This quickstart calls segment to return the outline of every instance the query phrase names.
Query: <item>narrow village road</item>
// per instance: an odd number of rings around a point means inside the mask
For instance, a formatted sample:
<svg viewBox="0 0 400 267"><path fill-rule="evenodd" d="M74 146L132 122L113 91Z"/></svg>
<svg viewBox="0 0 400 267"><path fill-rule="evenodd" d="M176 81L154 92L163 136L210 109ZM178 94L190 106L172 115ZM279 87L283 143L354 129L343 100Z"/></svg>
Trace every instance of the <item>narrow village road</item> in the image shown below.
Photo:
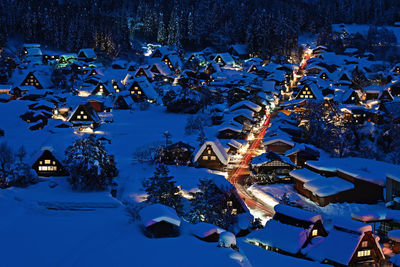
<svg viewBox="0 0 400 267"><path fill-rule="evenodd" d="M257 134L255 139L251 142L249 148L246 152L239 166L233 173L229 179L231 183L235 186L239 194L249 208L254 209L262 213L266 216L270 216L271 217L274 213L273 207L269 206L265 204L247 190L244 180L248 175L248 171L249 163L254 155L255 155L255 151L260 145L270 122L270 115L268 115L261 129Z"/></svg>

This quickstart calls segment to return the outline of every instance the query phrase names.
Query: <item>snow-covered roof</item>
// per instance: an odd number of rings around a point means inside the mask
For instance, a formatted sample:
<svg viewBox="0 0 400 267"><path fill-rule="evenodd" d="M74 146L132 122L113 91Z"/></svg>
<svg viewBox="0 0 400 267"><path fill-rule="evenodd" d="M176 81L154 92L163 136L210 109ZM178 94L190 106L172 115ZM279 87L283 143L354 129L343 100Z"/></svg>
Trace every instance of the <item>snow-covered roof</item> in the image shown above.
<svg viewBox="0 0 400 267"><path fill-rule="evenodd" d="M275 212L290 217L303 221L305 221L313 223L317 222L318 220L322 220L321 215L318 214L313 212L290 206L283 204L279 204L274 207Z"/></svg>
<svg viewBox="0 0 400 267"><path fill-rule="evenodd" d="M316 244L306 248L303 252L305 252L306 256L317 261L321 262L326 259L330 260L339 264L348 265L360 243L365 234L357 234L339 230L335 228L331 231L330 231L329 235L320 242ZM378 246L380 248L379 243Z"/></svg>
<svg viewBox="0 0 400 267"><path fill-rule="evenodd" d="M330 178L321 177L304 183L303 187L319 197L325 197L337 194L341 192L349 190L354 189L354 185L351 183L343 179L336 177L328 177Z"/></svg>
<svg viewBox="0 0 400 267"><path fill-rule="evenodd" d="M251 162L251 165L256 167L257 166L261 166L265 164L276 160L279 161L283 162L289 165L294 167L296 166L288 157L274 153L275 152L267 152L253 158Z"/></svg>
<svg viewBox="0 0 400 267"><path fill-rule="evenodd" d="M373 85L375 84L371 85L367 87L366 86L363 90L367 93L380 93L383 89L383 87L378 85Z"/></svg>
<svg viewBox="0 0 400 267"><path fill-rule="evenodd" d="M235 44L231 46L232 49L236 51L238 55L246 55L248 52L248 46L245 44Z"/></svg>
<svg viewBox="0 0 400 267"><path fill-rule="evenodd" d="M42 52L40 48L38 47L28 47L30 48L26 48L27 54L26 52L26 56L30 57L31 56L42 56Z"/></svg>
<svg viewBox="0 0 400 267"><path fill-rule="evenodd" d="M229 161L230 158L223 147L219 141L220 140L216 140L212 141L206 141L200 148L196 154L194 158L194 161L197 161L201 155L208 145L210 145L211 146L213 151L216 155L219 160L220 160L222 164L227 165Z"/></svg>
<svg viewBox="0 0 400 267"><path fill-rule="evenodd" d="M192 227L191 228L191 233L196 236L200 238L205 238L216 233L216 234L220 234L225 231L225 230L216 226L215 225L204 222L201 222L190 226Z"/></svg>
<svg viewBox="0 0 400 267"><path fill-rule="evenodd" d="M270 137L266 139L264 139L263 145L266 146L277 142L281 142L289 145L290 146L294 147L295 145L295 143L290 140L279 137Z"/></svg>
<svg viewBox="0 0 400 267"><path fill-rule="evenodd" d="M241 108L241 106L245 106L255 112L259 112L262 108L257 104L251 101L247 100L242 100L244 101L241 101L232 105L230 109L233 111Z"/></svg>
<svg viewBox="0 0 400 267"><path fill-rule="evenodd" d="M303 228L297 227L290 225L284 224L278 221L272 219L268 221L263 229L254 231L245 237L247 241L256 241L268 246L277 248L286 252L294 254L297 254L305 243L309 235L309 230Z"/></svg>
<svg viewBox="0 0 400 267"><path fill-rule="evenodd" d="M306 183L310 181L323 178L322 176L306 168L302 168L304 169L298 169L292 170L289 174L291 177L304 183Z"/></svg>
<svg viewBox="0 0 400 267"><path fill-rule="evenodd" d="M82 56L87 58L92 59L96 58L96 53L95 53L93 48L82 48L84 49L80 49L78 54L80 58L81 56L82 58Z"/></svg>
<svg viewBox="0 0 400 267"><path fill-rule="evenodd" d="M385 186L386 178L386 174L400 175L400 166L388 163L375 160L349 157L350 158L329 158L321 159L317 161L307 161L306 165L318 170L323 171L333 172L340 171L350 175L358 179L362 180L382 186Z"/></svg>
<svg viewBox="0 0 400 267"><path fill-rule="evenodd" d="M392 230L388 232L388 238L394 241L399 242L400 242L400 230Z"/></svg>
<svg viewBox="0 0 400 267"><path fill-rule="evenodd" d="M320 152L320 150L314 146L310 144L299 143L301 144L296 144L293 148L287 151L286 150L285 156L289 156L293 154L297 153L301 151L306 151L316 155L317 156L319 156Z"/></svg>
<svg viewBox="0 0 400 267"><path fill-rule="evenodd" d="M139 214L142 222L145 227L148 227L152 225L163 221L175 225L179 227L181 223L181 221L176 212L173 208L157 203L158 204L153 204L146 207L140 210Z"/></svg>
<svg viewBox="0 0 400 267"><path fill-rule="evenodd" d="M225 62L225 64L230 65L234 65L235 63L234 59L232 57L229 53L222 53L215 55L214 60L215 62L218 56Z"/></svg>

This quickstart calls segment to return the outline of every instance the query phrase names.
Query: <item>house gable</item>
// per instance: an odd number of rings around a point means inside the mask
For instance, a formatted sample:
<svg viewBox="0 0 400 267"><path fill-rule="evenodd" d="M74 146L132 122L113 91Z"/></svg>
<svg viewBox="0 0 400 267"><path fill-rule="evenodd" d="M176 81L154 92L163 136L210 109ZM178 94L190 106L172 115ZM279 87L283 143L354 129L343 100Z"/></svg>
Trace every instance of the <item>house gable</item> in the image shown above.
<svg viewBox="0 0 400 267"><path fill-rule="evenodd" d="M307 85L305 85L299 92L297 96L296 95L296 99L316 99L316 97L314 93L312 92L311 88Z"/></svg>
<svg viewBox="0 0 400 267"><path fill-rule="evenodd" d="M57 160L50 150L44 150L42 154L35 162L32 166L32 167L36 172L39 176L62 176L66 174L66 172L60 161Z"/></svg>
<svg viewBox="0 0 400 267"><path fill-rule="evenodd" d="M33 72L29 72L28 74L21 84L21 85L26 86L33 86L37 88L38 89L43 89L43 87L38 80Z"/></svg>

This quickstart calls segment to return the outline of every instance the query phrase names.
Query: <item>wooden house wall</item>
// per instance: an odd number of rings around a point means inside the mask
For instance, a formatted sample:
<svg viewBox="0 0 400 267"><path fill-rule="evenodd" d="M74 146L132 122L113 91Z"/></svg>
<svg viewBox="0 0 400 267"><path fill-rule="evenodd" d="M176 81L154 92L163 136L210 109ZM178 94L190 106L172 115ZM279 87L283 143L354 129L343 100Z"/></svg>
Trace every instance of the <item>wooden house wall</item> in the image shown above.
<svg viewBox="0 0 400 267"><path fill-rule="evenodd" d="M212 149L211 145L208 145L199 158L198 158L197 162L197 166L201 168L207 168L217 170L224 170L226 166L220 161L215 153ZM206 155L208 158L207 160L203 159ZM211 160L211 157L215 157L215 159Z"/></svg>

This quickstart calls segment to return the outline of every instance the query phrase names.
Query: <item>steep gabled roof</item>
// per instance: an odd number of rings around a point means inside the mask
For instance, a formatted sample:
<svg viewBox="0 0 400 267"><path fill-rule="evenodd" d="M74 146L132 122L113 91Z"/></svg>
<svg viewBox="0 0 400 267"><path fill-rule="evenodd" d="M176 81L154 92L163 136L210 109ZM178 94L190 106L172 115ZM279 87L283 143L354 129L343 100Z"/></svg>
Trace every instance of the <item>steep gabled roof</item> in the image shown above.
<svg viewBox="0 0 400 267"><path fill-rule="evenodd" d="M81 48L78 54L79 57L85 57L91 59L93 59L97 57L95 52L93 48L83 48L82 50Z"/></svg>
<svg viewBox="0 0 400 267"><path fill-rule="evenodd" d="M227 165L229 161L230 158L223 147L219 141L220 140L216 140L212 141L206 141L200 148L196 154L194 158L194 162L195 160L196 162L209 144L211 146L213 151L222 164Z"/></svg>

